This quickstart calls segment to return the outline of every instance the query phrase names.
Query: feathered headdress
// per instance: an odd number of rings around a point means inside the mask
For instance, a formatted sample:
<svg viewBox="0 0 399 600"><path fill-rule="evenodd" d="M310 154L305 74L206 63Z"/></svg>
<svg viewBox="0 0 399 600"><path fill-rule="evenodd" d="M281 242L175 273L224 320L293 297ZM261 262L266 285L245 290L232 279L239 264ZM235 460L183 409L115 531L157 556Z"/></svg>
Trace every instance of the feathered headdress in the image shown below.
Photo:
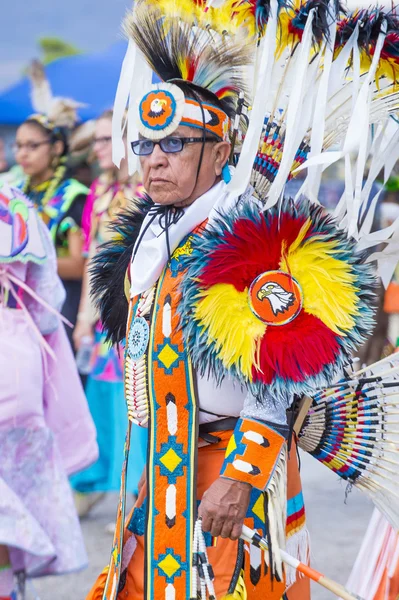
<svg viewBox="0 0 399 600"><path fill-rule="evenodd" d="M221 35L211 30L193 26L188 22L167 18L157 5L152 6L142 0L131 14L125 19L124 30L128 37L133 39L153 70L163 82L185 82L193 86L201 93L208 93L212 97L217 98L221 106L230 117L234 115L239 92L246 89L244 69L251 63L251 50L243 44L226 35Z"/></svg>
<svg viewBox="0 0 399 600"><path fill-rule="evenodd" d="M31 83L31 102L36 114L29 117L29 120L36 120L46 128L52 130L59 128L63 128L72 129L78 121L77 109L85 105L69 98L54 97L51 88L50 84L47 78L42 64L38 61L33 61L29 69L28 73Z"/></svg>
<svg viewBox="0 0 399 600"><path fill-rule="evenodd" d="M247 93L246 77L253 58L253 48L246 43L248 38L242 35L231 8L210 9L205 13L205 3L150 2L140 0L124 21L124 30L130 41L118 89L114 114L114 159L117 165L124 155L122 132L124 128L123 111L128 101L129 107L127 134L130 142L138 138L138 132L152 139L159 139L170 134L181 124L204 129L220 139L229 139L239 97ZM163 82L152 89L148 70L155 73ZM184 11L186 4L191 6L191 10ZM148 92L143 99L143 90ZM228 14L229 18L220 19ZM132 155L130 165L132 170Z"/></svg>

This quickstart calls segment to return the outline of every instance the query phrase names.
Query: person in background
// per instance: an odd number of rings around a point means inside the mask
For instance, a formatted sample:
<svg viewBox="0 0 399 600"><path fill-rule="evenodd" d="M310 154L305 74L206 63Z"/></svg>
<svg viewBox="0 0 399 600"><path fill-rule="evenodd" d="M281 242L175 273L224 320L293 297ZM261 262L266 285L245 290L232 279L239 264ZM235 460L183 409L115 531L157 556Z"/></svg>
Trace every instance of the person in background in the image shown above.
<svg viewBox="0 0 399 600"><path fill-rule="evenodd" d="M94 158L93 153L92 142L95 131L95 125L96 121L93 119L78 125L72 132L69 139L70 152L69 159L70 172L71 176L89 189L97 174L93 168L93 164Z"/></svg>
<svg viewBox="0 0 399 600"><path fill-rule="evenodd" d="M129 178L126 160L122 162L121 170L117 170L112 163L111 131L112 127L112 111L106 111L96 122L93 148L102 174L92 184L83 215L84 251L87 261L83 282L77 325L73 337L76 350L82 349L82 345L93 346L91 368L86 387L86 393L92 415L97 428L100 453L99 460L88 469L74 476L70 482L77 493L75 497L80 517L86 515L103 496L107 492L119 490L120 476L123 460L123 452L127 423L124 394L122 363L123 363L123 348L113 347L105 341L106 334L102 330L102 326L97 313L93 308L90 301L88 272L90 268L91 259L96 255L100 245L110 240L112 236L109 226L113 221L120 210L135 206L135 197L140 197L143 188L137 177ZM136 460L130 462L128 485L130 490L137 494L137 485L145 462L146 430L137 429L132 445Z"/></svg>
<svg viewBox="0 0 399 600"><path fill-rule="evenodd" d="M57 273L56 255L50 235L31 202L16 188L12 188L6 183L0 183L0 362L1 366L0 407L0 596L3 600L17 600L17 582L21 600L25 598L23 589L26 578L68 573L83 568L88 562L67 476L92 463L98 454L94 428L68 340L58 312L65 298L65 292Z"/></svg>
<svg viewBox="0 0 399 600"><path fill-rule="evenodd" d="M67 129L57 126L55 121L42 114L31 115L18 129L14 149L17 162L22 168L25 176L19 186L33 202L49 230L57 251L57 270L66 290L67 297L62 314L74 325L78 310L84 265L82 254L82 245L81 224L84 205L87 197L88 189L74 179L69 178L67 165L68 155ZM68 329L68 335L71 341L72 332Z"/></svg>
<svg viewBox="0 0 399 600"><path fill-rule="evenodd" d="M8 171L9 167L6 155L5 148L4 140L0 137L0 173L3 173Z"/></svg>

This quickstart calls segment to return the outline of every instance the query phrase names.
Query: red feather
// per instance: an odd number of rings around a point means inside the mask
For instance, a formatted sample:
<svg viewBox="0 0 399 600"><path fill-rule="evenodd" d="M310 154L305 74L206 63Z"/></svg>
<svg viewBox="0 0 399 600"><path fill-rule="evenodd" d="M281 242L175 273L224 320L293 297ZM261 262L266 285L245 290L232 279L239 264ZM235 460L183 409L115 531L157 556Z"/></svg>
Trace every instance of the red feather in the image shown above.
<svg viewBox="0 0 399 600"><path fill-rule="evenodd" d="M302 310L295 320L283 326L269 326L266 333L261 342L260 355L260 371L253 370L254 381L260 381L269 385L276 376L298 382L303 382L309 377L319 374L324 367L335 362L339 347L338 337L318 318L306 313Z"/></svg>
<svg viewBox="0 0 399 600"><path fill-rule="evenodd" d="M248 219L238 219L235 223L231 232L226 232L221 242L214 250L209 261L204 268L200 280L202 285L207 288L220 283L231 284L239 291L243 291L250 286L255 278L264 272L278 269L282 256L283 242L287 249L295 240L305 222L305 218L301 216L293 219L291 214L287 212L279 216L275 215L268 224L263 216L260 221L255 222Z"/></svg>

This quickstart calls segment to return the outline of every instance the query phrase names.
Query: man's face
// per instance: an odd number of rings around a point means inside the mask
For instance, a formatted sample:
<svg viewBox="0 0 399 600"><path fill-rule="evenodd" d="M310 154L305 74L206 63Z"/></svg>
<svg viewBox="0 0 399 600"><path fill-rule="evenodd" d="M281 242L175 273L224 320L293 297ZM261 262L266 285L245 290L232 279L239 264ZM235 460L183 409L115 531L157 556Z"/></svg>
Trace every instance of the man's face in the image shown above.
<svg viewBox="0 0 399 600"><path fill-rule="evenodd" d="M153 153L148 156L141 156L140 160L143 173L143 179L144 187L154 203L164 205L187 206L211 188L218 180L223 166L228 158L230 145L226 142L218 142L215 138L215 142L206 142L203 154L200 172L197 179L197 173L199 165L202 145L201 143L185 144L182 151L177 153L164 153L158 143L154 148ZM173 137L202 137L202 130L185 126L180 126L173 134Z"/></svg>

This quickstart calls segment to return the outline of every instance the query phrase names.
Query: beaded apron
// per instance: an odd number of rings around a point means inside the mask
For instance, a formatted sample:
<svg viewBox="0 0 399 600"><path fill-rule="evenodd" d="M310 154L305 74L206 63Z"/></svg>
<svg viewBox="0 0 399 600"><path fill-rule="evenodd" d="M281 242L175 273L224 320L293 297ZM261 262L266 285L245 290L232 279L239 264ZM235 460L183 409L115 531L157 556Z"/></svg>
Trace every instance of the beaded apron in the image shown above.
<svg viewBox="0 0 399 600"><path fill-rule="evenodd" d="M184 249L189 252L189 243L186 238L176 251L155 286L130 302L125 359L125 391L128 408L129 424L125 448L125 458L114 542L103 600L112 600L117 596L121 566L121 554L125 513L126 474L132 422L141 425L148 424L149 432L147 470L147 483L148 503L145 539L146 557L145 600L153 600L160 597L168 599L189 597L192 572L191 566L192 556L191 544L193 537L196 508L196 462L198 438L198 407L192 365L184 344L177 311L179 300L178 286L183 274L179 268L179 257Z"/></svg>

